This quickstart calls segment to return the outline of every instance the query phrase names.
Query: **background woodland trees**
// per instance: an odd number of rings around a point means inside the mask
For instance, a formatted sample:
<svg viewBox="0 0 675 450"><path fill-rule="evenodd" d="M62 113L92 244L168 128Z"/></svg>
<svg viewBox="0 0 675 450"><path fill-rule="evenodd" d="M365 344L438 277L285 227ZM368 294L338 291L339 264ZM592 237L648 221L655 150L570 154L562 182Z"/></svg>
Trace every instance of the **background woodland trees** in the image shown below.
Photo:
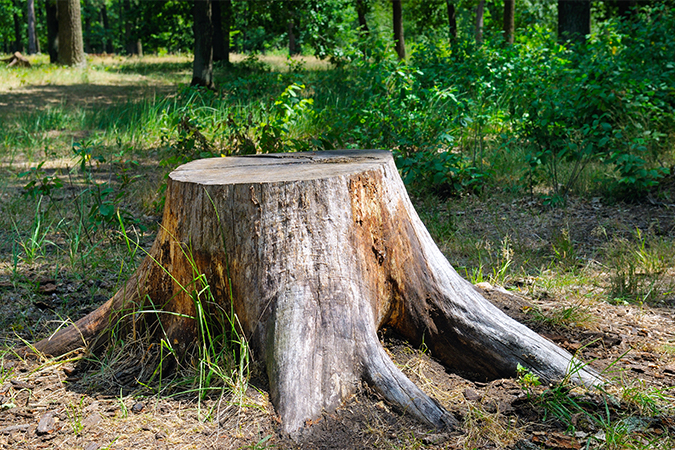
<svg viewBox="0 0 675 450"><path fill-rule="evenodd" d="M403 0L283 0L262 2L249 0L214 1L215 41L216 60L224 60L225 49L241 53L273 51L286 48L291 53L315 54L320 57L338 56L356 37L355 33L359 28L380 37L389 36L395 46L394 29L411 45L426 39L444 36L481 39L481 32L491 36L503 32L510 42L514 29L536 26L581 39L590 31L590 12L598 21L614 16L630 17L634 6L663 3L663 1L614 0L605 2L592 2L588 0L561 0L556 3L545 0ZM117 53L124 54L193 52L194 46L192 2L176 0L141 1L137 0L81 0L83 45L85 53ZM20 51L30 54L40 51L53 52L54 18L55 0L0 0L0 49L5 53ZM399 7L401 11L400 27L393 27ZM406 49L396 47L400 56Z"/></svg>
<svg viewBox="0 0 675 450"><path fill-rule="evenodd" d="M183 130L225 134L259 152L357 147L394 149L406 181L447 195L480 190L490 180L499 179L497 166L511 158L519 167L506 177L519 179L513 190L542 189L549 202L563 202L568 193L610 192L620 196L644 195L671 172L675 73L675 44L672 37L674 0L615 0L597 3L586 0L425 0L280 0L276 1L214 0L181 1L81 0L81 47L87 54L114 53L129 55L181 53L194 56L192 84L225 90L232 96L246 82L273 99L274 106L264 109L265 118L231 118L209 131L208 125L191 125ZM83 52L62 49L68 39L56 39L62 24L54 10L73 1L34 0L36 48L49 53L51 61L73 66L84 62ZM28 50L28 0L0 0L0 46L7 52ZM298 73L292 80L271 82L258 76L269 69L257 56L268 52L277 55L312 55L331 63L326 75L303 73L303 61L288 59L288 71ZM230 65L230 53L236 53L239 63ZM229 74L218 81L214 69Z"/></svg>

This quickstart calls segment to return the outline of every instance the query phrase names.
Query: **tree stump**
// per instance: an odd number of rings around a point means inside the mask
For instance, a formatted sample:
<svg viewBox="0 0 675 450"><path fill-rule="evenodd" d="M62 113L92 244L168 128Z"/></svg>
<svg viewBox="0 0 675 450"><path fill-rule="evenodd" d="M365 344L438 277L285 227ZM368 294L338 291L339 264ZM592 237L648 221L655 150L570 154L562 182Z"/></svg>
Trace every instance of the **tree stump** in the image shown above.
<svg viewBox="0 0 675 450"><path fill-rule="evenodd" d="M388 326L417 345L425 342L433 355L452 370L470 378L483 380L515 375L519 362L547 382L563 378L576 363L571 355L501 312L478 293L471 284L459 276L436 246L410 202L390 152L374 150L258 155L197 160L179 167L169 175L162 227L147 257L123 289L101 307L68 328L36 344L37 350L50 355L61 354L104 337L106 328L124 314L130 322L137 317L127 312L149 301L171 314L161 314L162 328L170 340L184 351L197 334L194 302L185 287L194 279L193 266L206 276L214 296L227 311L232 306L255 357L266 363L271 398L286 432L295 432L325 411L335 410L365 379L393 404L435 428L453 427L456 419L414 385L391 361L378 339L377 330ZM572 375L587 385L599 382L596 372L582 367Z"/></svg>
<svg viewBox="0 0 675 450"><path fill-rule="evenodd" d="M6 63L8 67L31 67L30 61L19 52L15 52L13 55L8 58L2 60L2 62Z"/></svg>

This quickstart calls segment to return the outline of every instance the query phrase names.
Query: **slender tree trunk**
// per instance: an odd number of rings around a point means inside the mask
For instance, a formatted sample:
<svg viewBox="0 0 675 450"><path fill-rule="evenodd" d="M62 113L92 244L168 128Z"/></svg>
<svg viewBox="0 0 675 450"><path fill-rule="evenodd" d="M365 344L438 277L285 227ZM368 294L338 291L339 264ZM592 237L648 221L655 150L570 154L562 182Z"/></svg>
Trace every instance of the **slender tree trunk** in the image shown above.
<svg viewBox="0 0 675 450"><path fill-rule="evenodd" d="M86 64L85 56L83 46L82 26L81 19L80 4L79 0L58 0L59 38L58 58L60 64L71 66L82 66Z"/></svg>
<svg viewBox="0 0 675 450"><path fill-rule="evenodd" d="M58 62L58 26L57 5L56 0L46 0L45 6L47 29L47 48L50 59L50 63L54 64Z"/></svg>
<svg viewBox="0 0 675 450"><path fill-rule="evenodd" d="M510 45L514 43L515 19L515 0L504 0L504 8L503 23L504 37L505 41Z"/></svg>
<svg viewBox="0 0 675 450"><path fill-rule="evenodd" d="M36 31L35 26L36 19L35 18L35 13L34 0L27 0L27 9L26 13L27 17L28 44L28 54L34 54L38 52L37 43Z"/></svg>
<svg viewBox="0 0 675 450"><path fill-rule="evenodd" d="M558 39L561 41L571 41L579 43L586 43L586 36L590 34L591 12L591 5L590 0L558 0Z"/></svg>
<svg viewBox="0 0 675 450"><path fill-rule="evenodd" d="M291 13L289 19L287 23L288 43L289 56L294 56L300 54L301 51L296 39L295 31L295 14Z"/></svg>
<svg viewBox="0 0 675 450"><path fill-rule="evenodd" d="M432 239L413 208L389 151L336 151L203 159L183 165L169 175L162 226L148 256L124 287L105 304L73 325L34 345L37 350L55 356L108 337L111 323L139 331L144 325L159 331L157 338L173 343L177 354L185 356L198 337L195 313L204 286L194 286L195 273L203 274L213 298L203 302L205 314L230 310L254 356L266 366L271 398L285 431L293 434L325 413L335 410L365 380L401 410L438 429L454 427L456 419L408 379L390 359L378 339L377 330L388 326L417 345L425 342L434 356L452 370L473 379L485 380L514 375L520 363L548 383L563 378L578 362L567 352L500 312L452 268ZM601 380L591 368L581 367L570 375L573 380L591 385ZM137 308L157 311L157 305L164 305L155 315L133 314Z"/></svg>
<svg viewBox="0 0 675 450"><path fill-rule="evenodd" d="M109 54L115 53L114 52L113 42L112 37L112 31L110 27L106 6L104 2L101 7L101 21L103 26L104 32L104 51Z"/></svg>
<svg viewBox="0 0 675 450"><path fill-rule="evenodd" d="M43 24L44 22L44 10L40 8L39 4L36 10L35 8L35 12L36 28L37 28L37 24ZM37 35L37 30L36 31L36 50L38 54L42 53L40 41L39 37Z"/></svg>
<svg viewBox="0 0 675 450"><path fill-rule="evenodd" d="M13 46L13 52L24 52L22 41L21 24L21 19L18 12L19 4L19 0L14 0L15 11L13 15L14 28L14 32L15 38Z"/></svg>
<svg viewBox="0 0 675 450"><path fill-rule="evenodd" d="M477 43L482 43L483 41L484 18L484 14L485 0L480 0L476 8L475 25L475 39Z"/></svg>
<svg viewBox="0 0 675 450"><path fill-rule="evenodd" d="M192 86L201 86L209 88L214 88L213 75L213 39L212 0L194 0L193 6L194 26L194 54Z"/></svg>
<svg viewBox="0 0 675 450"><path fill-rule="evenodd" d="M133 55L137 54L137 41L133 39L134 29L135 15L132 9L131 5L130 0L123 0L122 5L124 13L123 15L124 21L124 41L125 49L128 55Z"/></svg>
<svg viewBox="0 0 675 450"><path fill-rule="evenodd" d="M448 21L448 27L450 40L452 41L456 40L457 36L456 8L453 0L446 0L447 11Z"/></svg>
<svg viewBox="0 0 675 450"><path fill-rule="evenodd" d="M406 56L404 36L404 31L402 17L402 9L401 0L392 0L393 24L394 37L395 45L395 49L398 56L399 60L403 60Z"/></svg>
<svg viewBox="0 0 675 450"><path fill-rule="evenodd" d="M219 0L213 0L212 5L213 38L213 60L214 62L226 60L225 53L225 47L223 26L222 13L222 2Z"/></svg>
<svg viewBox="0 0 675 450"><path fill-rule="evenodd" d="M84 49L85 53L93 53L92 48L91 35L92 37L91 26L91 15L88 10L91 6L88 1L83 2L84 10L84 24L83 33Z"/></svg>
<svg viewBox="0 0 675 450"><path fill-rule="evenodd" d="M368 5L367 6L366 0L356 0L356 9L359 27L359 31L362 35L366 36L370 34L370 31L367 22L366 17Z"/></svg>
<svg viewBox="0 0 675 450"><path fill-rule="evenodd" d="M230 52L231 44L230 35L232 27L233 21L233 15L232 0L223 0L221 10L222 21L223 43L223 61L228 64L230 63Z"/></svg>
<svg viewBox="0 0 675 450"><path fill-rule="evenodd" d="M214 31L213 44L213 61L222 61L228 65L230 61L230 35L232 20L232 0L212 0L212 18Z"/></svg>

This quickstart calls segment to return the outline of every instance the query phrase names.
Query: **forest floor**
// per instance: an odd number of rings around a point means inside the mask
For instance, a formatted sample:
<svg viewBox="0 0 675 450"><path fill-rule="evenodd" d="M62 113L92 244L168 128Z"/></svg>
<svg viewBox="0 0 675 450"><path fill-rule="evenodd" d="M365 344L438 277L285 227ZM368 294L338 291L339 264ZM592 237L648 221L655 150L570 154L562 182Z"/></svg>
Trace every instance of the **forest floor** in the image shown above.
<svg viewBox="0 0 675 450"><path fill-rule="evenodd" d="M124 372L138 360L97 364L74 354L63 360L22 360L6 351L0 370L0 449L72 448L77 449L118 448L214 449L219 448L460 448L576 449L585 448L675 448L675 417L672 410L665 414L658 404L672 400L675 383L675 294L658 307L627 303L611 304L590 294L603 288L593 285L537 286L535 278L511 278L506 289L483 282L478 284L485 296L502 310L586 361L611 381L605 392L556 390L547 386L529 386L521 379L502 379L485 382L469 381L447 371L423 349L416 349L384 330L381 336L391 357L410 378L460 419L461 428L449 433L436 433L392 408L366 385L338 411L325 415L295 442L278 433L278 422L268 396L264 374L254 365L250 384L244 398L211 397L198 401L197 394L155 395ZM59 320L51 303L64 296L84 314L106 298L101 294L90 296L92 286L111 287L114 276L98 280L52 280L37 272L29 275L38 294L31 294L25 283L12 283L4 272L0 286L3 336L19 345L10 335L18 314L25 325L45 328L50 320ZM604 217L613 216L628 228L631 221L654 220L673 230L673 211L659 207L633 205L595 206L595 212ZM557 214L575 220L576 230L596 226L598 218L583 209L591 205L582 202L557 210L543 209L519 222L522 227L532 226L535 216L539 235L556 231L541 227L542 222L555 227ZM500 214L520 214L523 210L504 203L502 212L478 199L463 203L463 217L485 224L480 215L489 209ZM493 229L474 229L475 233L499 232ZM555 415L556 408L563 408L560 417Z"/></svg>
<svg viewBox="0 0 675 450"><path fill-rule="evenodd" d="M249 387L235 399L231 394L201 396L181 386L182 372L165 381L171 390L135 382L144 349L129 345L125 353L95 357L78 352L57 360L16 357L16 348L46 336L60 326L89 312L108 299L134 267L119 268L125 245L120 238L106 238L89 250L95 264L67 267L56 256L64 237L50 235L39 258L30 263L17 258L16 223L23 214L30 225L35 207L20 196L24 182L14 175L29 164L19 159L2 163L0 253L0 449L257 449L448 448L578 449L675 448L675 269L672 243L675 236L675 205L651 201L630 204L571 198L565 206L546 208L538 198L500 195L443 200L432 197L413 200L439 246L461 274L465 275L502 311L560 345L602 373L609 383L602 390L540 385L525 371L517 378L473 382L445 370L425 348L414 348L385 329L380 334L388 353L407 376L458 418L461 426L450 432L433 431L392 407L365 384L342 408L321 418L294 440L279 433L279 423L269 399L265 375L253 360ZM174 87L121 79L119 90L69 88L65 81L52 88L66 97L45 91L42 96L87 107L98 107L140 95L161 95ZM20 84L0 91L0 117L20 101L18 112L39 108L37 97ZM140 219L146 230L137 232L140 247L150 247L160 218L147 213ZM137 173L154 184L162 177L161 169L153 163L140 165ZM516 269L535 259L551 262L540 271ZM662 185L670 194L658 198L675 198L675 177Z"/></svg>

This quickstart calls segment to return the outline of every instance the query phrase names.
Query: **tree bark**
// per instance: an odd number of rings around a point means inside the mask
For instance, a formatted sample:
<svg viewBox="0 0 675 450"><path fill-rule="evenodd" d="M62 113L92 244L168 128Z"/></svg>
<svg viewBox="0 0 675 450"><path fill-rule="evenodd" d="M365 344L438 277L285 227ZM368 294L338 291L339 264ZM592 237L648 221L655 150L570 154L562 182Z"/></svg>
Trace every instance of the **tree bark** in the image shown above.
<svg viewBox="0 0 675 450"><path fill-rule="evenodd" d="M14 36L15 40L12 48L13 52L20 52L24 51L22 42L21 33L21 19L18 13L19 4L18 0L14 0L13 4L15 8L13 15L14 29Z"/></svg>
<svg viewBox="0 0 675 450"><path fill-rule="evenodd" d="M403 24L402 19L402 9L401 0L392 0L393 22L394 39L395 43L395 49L398 56L399 60L405 59L406 55L405 49L404 32Z"/></svg>
<svg viewBox="0 0 675 450"><path fill-rule="evenodd" d="M106 3L102 3L100 12L101 16L101 22L103 26L104 33L103 38L103 44L104 52L111 55L114 51L112 39L112 33L110 27L107 11Z"/></svg>
<svg viewBox="0 0 675 450"><path fill-rule="evenodd" d="M38 351L55 356L102 340L110 326L124 318L129 328L138 329L142 323L141 314L128 314L150 301L172 314L160 314L162 336L184 353L196 339L195 308L190 286L196 271L204 275L222 310L233 310L254 355L265 363L270 386L270 396L286 432L294 433L326 411L334 411L365 379L393 404L435 428L451 428L457 421L402 374L385 352L376 334L379 328L390 327L416 344L426 343L433 355L459 374L481 380L514 375L520 363L548 382L564 377L576 362L570 354L505 315L480 295L473 286L458 275L434 243L411 204L389 151L343 151L260 155L199 160L183 165L169 175L162 227L146 259L123 288L105 304L70 327L34 345ZM588 385L600 381L596 373L582 367L571 376Z"/></svg>
<svg viewBox="0 0 675 450"><path fill-rule="evenodd" d="M86 63L83 45L82 26L81 21L80 4L79 0L58 0L58 57L59 64L70 66L84 66Z"/></svg>
<svg viewBox="0 0 675 450"><path fill-rule="evenodd" d="M590 0L558 0L558 39L561 41L572 41L578 43L586 43L586 35L590 34L591 10Z"/></svg>
<svg viewBox="0 0 675 450"><path fill-rule="evenodd" d="M58 62L58 26L57 5L56 0L46 0L45 5L47 29L47 48L50 59L50 63L54 64Z"/></svg>
<svg viewBox="0 0 675 450"><path fill-rule="evenodd" d="M36 35L35 22L35 13L34 0L27 0L27 8L26 12L27 18L28 45L28 54L36 54L38 51L37 39Z"/></svg>
<svg viewBox="0 0 675 450"><path fill-rule="evenodd" d="M453 0L446 0L447 11L448 21L448 27L450 40L452 41L456 40L457 36L457 28L456 13L456 9Z"/></svg>
<svg viewBox="0 0 675 450"><path fill-rule="evenodd" d="M483 43L484 16L485 0L479 0L478 4L476 8L475 27L475 39L477 43Z"/></svg>
<svg viewBox="0 0 675 450"><path fill-rule="evenodd" d="M292 14L287 23L288 45L289 56L294 56L300 53L296 40L296 37L294 31L294 20Z"/></svg>
<svg viewBox="0 0 675 450"><path fill-rule="evenodd" d="M94 53L91 40L92 36L91 23L91 14L89 13L91 6L86 0L80 5L84 7L83 12L84 19L83 34L83 45L85 53L89 54Z"/></svg>
<svg viewBox="0 0 675 450"><path fill-rule="evenodd" d="M504 9L503 22L504 38L506 42L511 46L514 42L515 20L515 0L504 0Z"/></svg>
<svg viewBox="0 0 675 450"><path fill-rule="evenodd" d="M138 55L139 45L140 40L136 37L138 21L137 12L132 7L130 0L123 0L121 3L123 13L122 17L124 21L124 43L125 49L128 55Z"/></svg>
<svg viewBox="0 0 675 450"><path fill-rule="evenodd" d="M194 24L194 54L192 86L199 86L206 87L210 89L214 88L213 75L213 31L212 8L212 0L194 0L193 8Z"/></svg>
<svg viewBox="0 0 675 450"><path fill-rule="evenodd" d="M367 22L366 16L368 8L367 0L356 0L355 8L357 13L357 17L359 26L359 31L361 35L368 36L370 32Z"/></svg>
<svg viewBox="0 0 675 450"><path fill-rule="evenodd" d="M230 42L229 38L230 34L232 9L231 0L215 0L212 2L213 38L213 61L223 61L229 64Z"/></svg>

